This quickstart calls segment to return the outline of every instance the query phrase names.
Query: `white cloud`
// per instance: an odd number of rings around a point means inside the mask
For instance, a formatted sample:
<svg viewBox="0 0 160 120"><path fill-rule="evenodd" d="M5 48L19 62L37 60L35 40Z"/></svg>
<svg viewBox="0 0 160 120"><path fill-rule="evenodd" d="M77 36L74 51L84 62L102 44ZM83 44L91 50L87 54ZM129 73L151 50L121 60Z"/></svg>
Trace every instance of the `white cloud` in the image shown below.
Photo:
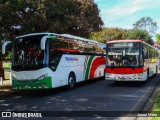
<svg viewBox="0 0 160 120"><path fill-rule="evenodd" d="M126 19L130 18L129 20L133 25L133 21L140 19L136 17L133 15L143 10L154 9L159 9L160 4L160 0L123 0L122 2L118 4L114 4L114 7L108 7L104 9L104 6L102 10L101 8L101 13L100 13L103 20L105 24L105 25L109 26L108 25L112 26L111 23L115 22L113 21L123 20L121 19Z"/></svg>
<svg viewBox="0 0 160 120"><path fill-rule="evenodd" d="M134 5L135 4L139 4L145 2L147 0L133 0Z"/></svg>
<svg viewBox="0 0 160 120"><path fill-rule="evenodd" d="M125 7L121 6L120 7L116 7L111 9L108 9L102 12L102 15L104 15L109 18L110 21L115 20L116 20L125 16L127 16L135 13L136 12L137 12L142 9L140 6Z"/></svg>

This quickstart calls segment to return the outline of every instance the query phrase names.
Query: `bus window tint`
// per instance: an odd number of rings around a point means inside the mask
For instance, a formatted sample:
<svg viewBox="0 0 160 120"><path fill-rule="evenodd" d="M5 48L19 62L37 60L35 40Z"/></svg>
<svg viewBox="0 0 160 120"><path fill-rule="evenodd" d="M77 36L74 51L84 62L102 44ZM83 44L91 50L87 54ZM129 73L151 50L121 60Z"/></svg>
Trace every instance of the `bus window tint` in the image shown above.
<svg viewBox="0 0 160 120"><path fill-rule="evenodd" d="M143 62L141 58L140 60L139 44L140 43L133 43L129 44L131 43L124 45L126 44L118 43L120 44L116 43L111 43L113 44L109 44L107 47L109 48L107 48L108 52L108 56L107 54L108 58L107 64L108 66L125 67L129 67L133 66L137 67L139 64L143 64Z"/></svg>
<svg viewBox="0 0 160 120"><path fill-rule="evenodd" d="M64 54L65 53L68 46L68 43L62 40L58 39L53 39L55 40L50 40L49 43L50 41L49 46L50 44L49 49L49 65L51 69L51 70L55 71L59 63L62 56L62 54Z"/></svg>
<svg viewBox="0 0 160 120"><path fill-rule="evenodd" d="M143 52L145 60L145 64L152 63L154 63L158 61L158 56L157 52L154 48L148 47L148 46L144 44L143 47Z"/></svg>
<svg viewBox="0 0 160 120"><path fill-rule="evenodd" d="M42 37L42 35L38 36L38 35L34 37L27 37L23 38L15 39L15 44L14 42L13 49L15 51L12 51L16 54L14 54L12 59L13 61L13 65L12 63L13 70L23 70L38 69L44 67L44 52L45 51L41 50L40 45L40 41Z"/></svg>

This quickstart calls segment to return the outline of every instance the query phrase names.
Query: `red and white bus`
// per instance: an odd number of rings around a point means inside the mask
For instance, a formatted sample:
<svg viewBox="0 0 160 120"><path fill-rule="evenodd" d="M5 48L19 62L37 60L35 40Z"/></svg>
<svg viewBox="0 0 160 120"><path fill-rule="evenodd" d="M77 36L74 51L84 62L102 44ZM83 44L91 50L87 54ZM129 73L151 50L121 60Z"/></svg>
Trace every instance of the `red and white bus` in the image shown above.
<svg viewBox="0 0 160 120"><path fill-rule="evenodd" d="M112 80L116 82L119 81L145 81L150 77L155 74L157 74L158 68L158 51L157 49L141 40L115 40L107 42L106 56L107 58L105 72L105 79L108 80Z"/></svg>

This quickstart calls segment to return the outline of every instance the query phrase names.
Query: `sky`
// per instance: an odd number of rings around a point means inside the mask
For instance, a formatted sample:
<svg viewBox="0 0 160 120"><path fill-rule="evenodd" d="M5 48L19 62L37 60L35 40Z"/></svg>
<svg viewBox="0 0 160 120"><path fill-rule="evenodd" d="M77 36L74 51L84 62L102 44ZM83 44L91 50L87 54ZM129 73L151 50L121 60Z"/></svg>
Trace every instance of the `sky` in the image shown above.
<svg viewBox="0 0 160 120"><path fill-rule="evenodd" d="M133 24L141 18L144 17L150 17L154 20L152 21L156 21L159 27L157 31L157 33L160 33L160 0L94 0L96 4L97 4L100 11L100 15L104 23L104 27L117 27L127 29L131 29L133 28Z"/></svg>

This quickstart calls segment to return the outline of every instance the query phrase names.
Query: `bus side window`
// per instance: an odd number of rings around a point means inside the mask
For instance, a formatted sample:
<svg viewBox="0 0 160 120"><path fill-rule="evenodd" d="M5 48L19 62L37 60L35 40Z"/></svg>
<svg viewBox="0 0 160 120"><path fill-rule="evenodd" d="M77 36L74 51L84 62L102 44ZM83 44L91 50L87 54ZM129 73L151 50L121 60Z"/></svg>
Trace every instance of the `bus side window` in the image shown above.
<svg viewBox="0 0 160 120"><path fill-rule="evenodd" d="M145 48L143 51L144 57L144 59L148 59L148 52Z"/></svg>

